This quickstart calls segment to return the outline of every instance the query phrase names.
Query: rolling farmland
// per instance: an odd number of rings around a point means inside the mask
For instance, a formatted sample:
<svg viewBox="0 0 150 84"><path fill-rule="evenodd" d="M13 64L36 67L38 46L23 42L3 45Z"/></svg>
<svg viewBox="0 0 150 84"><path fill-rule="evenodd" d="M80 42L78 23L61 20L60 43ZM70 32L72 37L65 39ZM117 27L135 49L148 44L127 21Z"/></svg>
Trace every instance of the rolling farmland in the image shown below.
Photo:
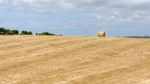
<svg viewBox="0 0 150 84"><path fill-rule="evenodd" d="M0 36L0 84L150 84L150 39L144 39L122 38L108 38L86 37L66 37L34 36Z"/></svg>

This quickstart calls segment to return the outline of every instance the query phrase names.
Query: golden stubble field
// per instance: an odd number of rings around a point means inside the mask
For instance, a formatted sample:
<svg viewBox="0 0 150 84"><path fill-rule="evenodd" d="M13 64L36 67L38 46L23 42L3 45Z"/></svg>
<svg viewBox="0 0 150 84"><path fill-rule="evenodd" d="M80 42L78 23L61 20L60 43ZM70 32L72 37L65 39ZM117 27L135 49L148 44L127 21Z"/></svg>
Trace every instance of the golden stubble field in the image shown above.
<svg viewBox="0 0 150 84"><path fill-rule="evenodd" d="M0 84L150 84L150 39L142 39L120 38L108 38L86 37L61 37L39 36L0 36Z"/></svg>

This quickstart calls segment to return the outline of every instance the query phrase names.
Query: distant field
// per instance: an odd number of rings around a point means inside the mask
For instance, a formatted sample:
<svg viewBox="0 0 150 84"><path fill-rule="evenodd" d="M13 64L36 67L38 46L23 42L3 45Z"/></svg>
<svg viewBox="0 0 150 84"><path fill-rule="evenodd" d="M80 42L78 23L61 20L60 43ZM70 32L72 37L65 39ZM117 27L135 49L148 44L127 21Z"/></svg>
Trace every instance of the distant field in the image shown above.
<svg viewBox="0 0 150 84"><path fill-rule="evenodd" d="M0 36L0 84L150 84L150 39L144 39L122 38L108 38L86 37L61 37L39 36Z"/></svg>

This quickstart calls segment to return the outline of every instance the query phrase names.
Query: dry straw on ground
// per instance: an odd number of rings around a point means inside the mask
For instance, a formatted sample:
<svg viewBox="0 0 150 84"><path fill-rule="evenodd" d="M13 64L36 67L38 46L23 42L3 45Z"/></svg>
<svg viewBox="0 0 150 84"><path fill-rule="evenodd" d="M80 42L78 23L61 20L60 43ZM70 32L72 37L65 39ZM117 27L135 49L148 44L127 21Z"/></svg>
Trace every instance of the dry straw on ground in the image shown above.
<svg viewBox="0 0 150 84"><path fill-rule="evenodd" d="M0 84L150 84L150 39L115 38L108 39L106 38L102 38L100 39L96 37L78 37L50 36L0 36Z"/></svg>

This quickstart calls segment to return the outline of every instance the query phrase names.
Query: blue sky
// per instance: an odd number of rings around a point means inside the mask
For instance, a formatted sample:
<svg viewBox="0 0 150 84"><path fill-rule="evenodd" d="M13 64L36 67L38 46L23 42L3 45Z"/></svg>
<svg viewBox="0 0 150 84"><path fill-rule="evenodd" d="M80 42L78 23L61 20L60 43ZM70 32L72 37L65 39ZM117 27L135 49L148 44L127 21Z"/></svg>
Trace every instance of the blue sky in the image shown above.
<svg viewBox="0 0 150 84"><path fill-rule="evenodd" d="M150 1L148 0L11 0L13 1L7 0L0 0L0 26L3 27L14 29L25 30L29 30L35 32L41 32L46 31L50 32L55 33L72 36L94 36L96 35L98 31L105 31L110 36L121 36L140 35L138 36L150 35Z"/></svg>

